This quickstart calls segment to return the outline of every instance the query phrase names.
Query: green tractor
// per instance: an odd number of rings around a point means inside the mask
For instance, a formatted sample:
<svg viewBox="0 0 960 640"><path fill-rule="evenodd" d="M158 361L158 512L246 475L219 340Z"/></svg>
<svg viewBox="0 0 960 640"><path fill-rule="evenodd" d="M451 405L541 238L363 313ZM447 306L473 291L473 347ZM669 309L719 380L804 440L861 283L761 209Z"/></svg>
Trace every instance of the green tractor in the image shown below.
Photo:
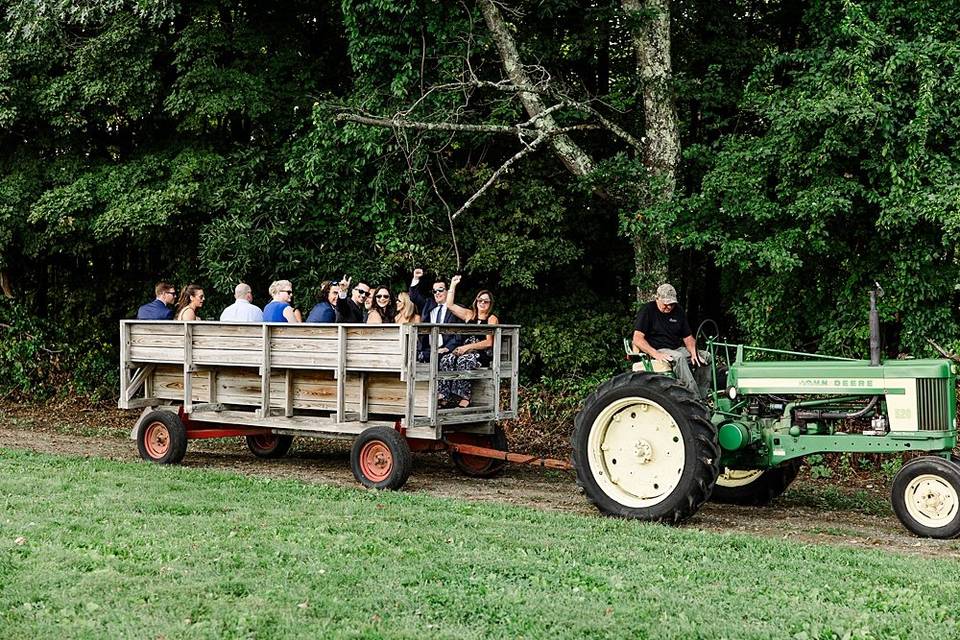
<svg viewBox="0 0 960 640"><path fill-rule="evenodd" d="M758 505L768 503L784 491L797 474L803 456L828 452L897 453L918 451L928 454L908 461L895 476L892 489L892 508L905 527L919 536L950 539L960 535L960 465L951 455L957 442L955 388L957 366L949 359L881 360L875 288L871 293L870 324L870 361L752 347L707 339L713 367L713 392L703 402L669 375L642 370L613 377L588 397L576 419L572 442L578 483L600 511L615 516L678 524L693 515L707 500Z"/></svg>

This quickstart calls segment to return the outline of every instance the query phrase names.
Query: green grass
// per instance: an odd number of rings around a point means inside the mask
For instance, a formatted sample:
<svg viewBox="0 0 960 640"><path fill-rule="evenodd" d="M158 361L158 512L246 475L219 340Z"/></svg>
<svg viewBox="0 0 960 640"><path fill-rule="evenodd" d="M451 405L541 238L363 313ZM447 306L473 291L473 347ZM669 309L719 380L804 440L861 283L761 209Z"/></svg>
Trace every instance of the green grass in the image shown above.
<svg viewBox="0 0 960 640"><path fill-rule="evenodd" d="M886 516L892 515L893 511L888 497L871 494L863 490L851 490L844 487L832 485L814 485L803 483L795 483L778 500L777 505L784 506L809 507L823 510L856 511L869 515Z"/></svg>
<svg viewBox="0 0 960 640"><path fill-rule="evenodd" d="M336 637L563 638L960 638L956 600L960 585L960 563L675 528L398 493L379 493L201 470L0 450L0 638L219 638Z"/></svg>

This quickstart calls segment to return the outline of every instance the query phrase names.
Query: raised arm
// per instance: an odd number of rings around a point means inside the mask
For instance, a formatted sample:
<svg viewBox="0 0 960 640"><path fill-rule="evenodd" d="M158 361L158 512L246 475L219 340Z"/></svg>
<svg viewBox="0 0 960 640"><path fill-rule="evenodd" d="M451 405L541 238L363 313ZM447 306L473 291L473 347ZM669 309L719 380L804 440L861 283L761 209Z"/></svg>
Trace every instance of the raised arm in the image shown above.
<svg viewBox="0 0 960 640"><path fill-rule="evenodd" d="M418 311L422 312L425 304L426 300L419 292L418 286L423 275L423 269L418 268L413 271L411 283L408 292L408 294L413 302L417 307Z"/></svg>
<svg viewBox="0 0 960 640"><path fill-rule="evenodd" d="M456 304L455 299L456 289L461 280L461 275L456 275L451 278L450 287L447 294L446 305L449 310L456 316L465 322L468 322L473 319L473 313L472 309L466 308L460 305Z"/></svg>

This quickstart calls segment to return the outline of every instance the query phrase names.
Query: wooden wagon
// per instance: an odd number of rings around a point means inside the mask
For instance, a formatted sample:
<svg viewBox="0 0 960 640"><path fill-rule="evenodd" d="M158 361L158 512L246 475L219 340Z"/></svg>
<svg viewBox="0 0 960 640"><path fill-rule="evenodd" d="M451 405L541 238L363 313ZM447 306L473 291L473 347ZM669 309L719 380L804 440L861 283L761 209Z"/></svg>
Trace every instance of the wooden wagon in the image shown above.
<svg viewBox="0 0 960 640"><path fill-rule="evenodd" d="M120 408L144 408L132 432L142 458L159 463L179 463L185 454L188 439L245 436L250 450L259 457L280 457L287 452L294 436L354 438L350 461L356 478L367 487L397 488L405 482L411 469L411 451L448 450L456 465L471 476L496 474L506 461L529 462L534 458L506 453L506 439L498 422L517 416L518 391L519 327L514 325L341 325L151 321L121 320ZM492 364L472 371L440 371L437 350L442 334L493 335ZM439 381L456 378L471 380L473 396L469 407L442 408L437 401ZM434 346L423 363L416 358L421 339Z"/></svg>

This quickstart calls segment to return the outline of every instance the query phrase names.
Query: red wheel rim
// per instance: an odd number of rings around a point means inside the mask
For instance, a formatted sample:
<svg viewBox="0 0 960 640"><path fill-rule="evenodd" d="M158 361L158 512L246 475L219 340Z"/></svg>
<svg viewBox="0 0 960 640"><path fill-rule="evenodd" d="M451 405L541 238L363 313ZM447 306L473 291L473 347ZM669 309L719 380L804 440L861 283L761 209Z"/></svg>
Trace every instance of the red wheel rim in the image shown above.
<svg viewBox="0 0 960 640"><path fill-rule="evenodd" d="M144 446L148 454L151 458L158 459L163 457L168 451L170 447L170 439L168 427L161 422L157 421L147 425L144 435Z"/></svg>
<svg viewBox="0 0 960 640"><path fill-rule="evenodd" d="M491 466L494 461L492 459L466 454L460 454L460 464L464 467L472 471L480 473L486 471ZM477 446L490 446L487 444L481 444Z"/></svg>
<svg viewBox="0 0 960 640"><path fill-rule="evenodd" d="M388 446L381 441L374 440L365 444L362 448L359 457L360 468L362 473L366 478L375 483L381 482L389 476L393 467L393 456Z"/></svg>
<svg viewBox="0 0 960 640"><path fill-rule="evenodd" d="M493 459L474 455L459 453L457 456L462 467L477 473L483 473L494 463ZM493 438L489 436L469 433L458 433L451 434L450 441L455 443L466 444L490 448L494 447Z"/></svg>
<svg viewBox="0 0 960 640"><path fill-rule="evenodd" d="M260 434L262 435L253 436L253 443L256 448L262 450L272 450L277 445L278 437L276 434Z"/></svg>

